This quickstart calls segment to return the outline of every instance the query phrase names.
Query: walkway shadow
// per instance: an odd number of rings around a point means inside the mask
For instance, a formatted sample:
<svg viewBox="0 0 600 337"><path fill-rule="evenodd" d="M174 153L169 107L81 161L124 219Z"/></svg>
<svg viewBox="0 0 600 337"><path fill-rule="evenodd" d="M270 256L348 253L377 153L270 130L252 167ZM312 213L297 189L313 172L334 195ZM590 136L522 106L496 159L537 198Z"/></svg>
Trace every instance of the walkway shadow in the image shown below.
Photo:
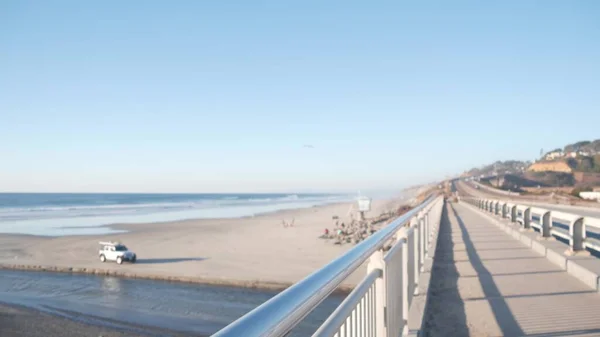
<svg viewBox="0 0 600 337"><path fill-rule="evenodd" d="M158 264L175 263L179 262L196 261L202 261L208 259L206 258L157 258L155 259L140 259L136 260L135 264Z"/></svg>
<svg viewBox="0 0 600 337"><path fill-rule="evenodd" d="M468 336L469 334L464 305L458 290L458 284L459 274L454 261L454 242L452 238L453 231L448 216L448 206L445 206L443 209L436 248L432 267L427 307L424 319L423 335L435 337L440 336Z"/></svg>
<svg viewBox="0 0 600 337"><path fill-rule="evenodd" d="M449 206L452 210L453 214L457 221L462 233L462 239L465 246L468 257L472 266L477 274L485 297L488 301L503 336L523 336L524 332L511 311L494 280L493 276L485 266L482 260L476 250L474 244L462 219L457 213L453 206L450 203Z"/></svg>

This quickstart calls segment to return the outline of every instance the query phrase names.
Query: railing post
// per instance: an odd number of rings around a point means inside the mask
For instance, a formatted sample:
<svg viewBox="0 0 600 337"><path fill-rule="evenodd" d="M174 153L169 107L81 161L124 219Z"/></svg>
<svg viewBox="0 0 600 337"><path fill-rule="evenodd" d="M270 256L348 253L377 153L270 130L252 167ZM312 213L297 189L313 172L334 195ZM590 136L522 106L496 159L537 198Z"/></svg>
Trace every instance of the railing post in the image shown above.
<svg viewBox="0 0 600 337"><path fill-rule="evenodd" d="M435 217L432 217L430 213L427 215L428 231L428 240L429 238L428 252L433 240L434 232L434 222L432 222L432 219L435 219Z"/></svg>
<svg viewBox="0 0 600 337"><path fill-rule="evenodd" d="M387 337L387 333L385 323L385 318L386 312L385 308L386 302L386 284L385 280L386 276L386 272L385 263L382 250L377 250L370 257L367 267L367 273L369 273L376 269L382 270L382 276L375 281L375 325L376 337Z"/></svg>
<svg viewBox="0 0 600 337"><path fill-rule="evenodd" d="M402 310L403 336L407 335L408 331L408 317L409 313L408 292L408 288L409 284L408 279L408 241L406 237L401 240L402 248L402 287L401 291L402 301Z"/></svg>
<svg viewBox="0 0 600 337"><path fill-rule="evenodd" d="M577 219L571 223L570 227L569 225L570 243L571 251L575 253L585 250L585 246L586 230L584 222L584 217Z"/></svg>
<svg viewBox="0 0 600 337"><path fill-rule="evenodd" d="M429 249L430 241L430 232L431 234L430 228L429 213L427 213L424 215L425 227L425 238L426 242L425 251L425 255L427 258Z"/></svg>
<svg viewBox="0 0 600 337"><path fill-rule="evenodd" d="M523 211L523 228L528 230L528 229L532 228L530 227L531 217L531 208L529 207Z"/></svg>
<svg viewBox="0 0 600 337"><path fill-rule="evenodd" d="M541 225L541 233L543 238L550 238L551 236L552 220L550 211L547 211L540 215Z"/></svg>
<svg viewBox="0 0 600 337"><path fill-rule="evenodd" d="M511 222L513 222L513 223L517 221L517 206L515 205L514 204L511 208Z"/></svg>
<svg viewBox="0 0 600 337"><path fill-rule="evenodd" d="M431 234L431 228L429 225L429 213L425 214L423 221L424 219L425 221L425 255L427 255L427 251L429 246L429 237Z"/></svg>
<svg viewBox="0 0 600 337"><path fill-rule="evenodd" d="M420 253L421 238L420 223L417 217L414 217L411 221L412 224L413 222L415 227L414 232L415 237L413 239L414 244L413 245L413 255L415 258L415 262L413 266L414 284L415 284L414 295L419 295L419 283L418 285L420 270L421 263L419 251Z"/></svg>
<svg viewBox="0 0 600 337"><path fill-rule="evenodd" d="M421 273L424 269L425 254L426 248L425 227L425 218L420 215L419 217L420 235L419 239L420 243L419 259L420 263L419 270Z"/></svg>

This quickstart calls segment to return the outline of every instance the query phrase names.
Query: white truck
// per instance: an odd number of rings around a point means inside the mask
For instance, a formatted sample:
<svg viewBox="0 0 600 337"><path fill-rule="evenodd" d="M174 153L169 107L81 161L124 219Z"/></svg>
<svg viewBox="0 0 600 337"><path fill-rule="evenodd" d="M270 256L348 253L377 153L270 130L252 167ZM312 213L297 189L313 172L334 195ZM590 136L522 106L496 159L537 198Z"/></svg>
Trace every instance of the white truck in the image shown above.
<svg viewBox="0 0 600 337"><path fill-rule="evenodd" d="M101 262L112 261L116 261L117 264L122 264L124 260L135 264L137 257L134 252L128 250L126 246L121 243L117 242L99 242L101 248L99 251L99 257Z"/></svg>

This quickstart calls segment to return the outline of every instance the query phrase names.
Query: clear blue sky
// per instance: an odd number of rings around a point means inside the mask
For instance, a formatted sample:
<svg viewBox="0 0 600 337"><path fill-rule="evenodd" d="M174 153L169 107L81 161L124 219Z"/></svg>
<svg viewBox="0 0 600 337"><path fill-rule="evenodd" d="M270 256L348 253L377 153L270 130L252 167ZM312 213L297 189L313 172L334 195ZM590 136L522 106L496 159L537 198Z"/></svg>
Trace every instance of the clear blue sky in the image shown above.
<svg viewBox="0 0 600 337"><path fill-rule="evenodd" d="M425 2L373 1L13 1L1 1L0 5L0 191L138 191L142 192L323 191L394 188L430 181L499 159L533 159L542 148L549 150L573 141L600 138L600 1L431 1Z"/></svg>

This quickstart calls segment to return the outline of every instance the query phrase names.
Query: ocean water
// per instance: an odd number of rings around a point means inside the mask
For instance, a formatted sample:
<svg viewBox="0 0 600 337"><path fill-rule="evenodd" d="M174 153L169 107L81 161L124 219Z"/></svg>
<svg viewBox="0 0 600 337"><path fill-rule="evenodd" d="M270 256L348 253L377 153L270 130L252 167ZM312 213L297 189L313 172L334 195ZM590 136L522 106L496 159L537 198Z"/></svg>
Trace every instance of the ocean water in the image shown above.
<svg viewBox="0 0 600 337"><path fill-rule="evenodd" d="M24 234L49 236L105 234L122 232L105 225L133 223L160 222L190 219L223 218L233 218L249 216L286 209L305 208L323 204L352 200L350 196L327 194L115 194L99 193L81 194L59 193L0 193L0 233Z"/></svg>

